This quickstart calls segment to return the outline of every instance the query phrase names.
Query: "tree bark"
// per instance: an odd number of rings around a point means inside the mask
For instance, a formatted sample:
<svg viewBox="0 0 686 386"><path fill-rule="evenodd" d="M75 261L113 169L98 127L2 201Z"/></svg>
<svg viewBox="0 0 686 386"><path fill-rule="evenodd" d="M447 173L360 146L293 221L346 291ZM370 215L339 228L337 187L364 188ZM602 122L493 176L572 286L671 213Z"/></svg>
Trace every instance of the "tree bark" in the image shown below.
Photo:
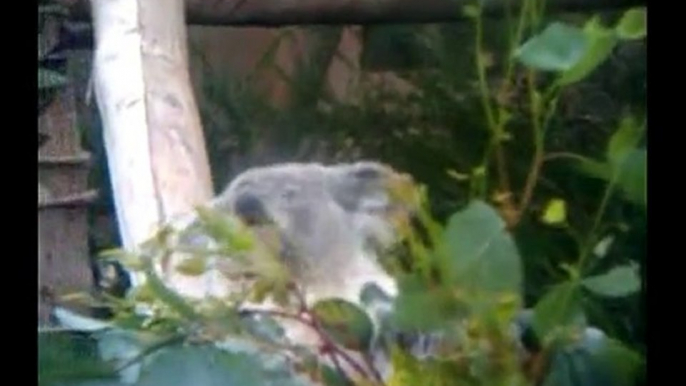
<svg viewBox="0 0 686 386"><path fill-rule="evenodd" d="M91 0L96 47L94 65L94 89L103 125L104 139L110 171L119 228L124 248L133 249L153 235L160 225L167 222L174 216L192 211L195 206L211 199L213 191L201 124L188 73L187 40L183 0Z"/></svg>
<svg viewBox="0 0 686 386"><path fill-rule="evenodd" d="M187 22L192 25L224 25L277 26L305 24L353 24L450 22L465 19L462 10L465 5L471 4L473 0L186 0ZM647 0L549 0L547 6L550 11L586 12L607 9L646 5ZM492 0L483 2L484 13L495 16L502 15L508 3L517 8L523 0ZM64 4L73 5L74 17L83 20L89 20L87 0L60 0Z"/></svg>

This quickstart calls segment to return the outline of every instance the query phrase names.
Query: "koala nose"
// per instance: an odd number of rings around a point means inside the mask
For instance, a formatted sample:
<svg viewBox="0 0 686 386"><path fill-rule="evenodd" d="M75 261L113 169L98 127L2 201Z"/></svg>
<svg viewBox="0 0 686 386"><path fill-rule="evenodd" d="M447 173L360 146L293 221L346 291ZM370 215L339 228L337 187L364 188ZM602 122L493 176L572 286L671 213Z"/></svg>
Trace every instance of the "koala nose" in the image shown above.
<svg viewBox="0 0 686 386"><path fill-rule="evenodd" d="M269 217L266 212L264 206L259 198L252 194L244 193L237 197L234 203L234 213L248 225L262 225L270 222Z"/></svg>

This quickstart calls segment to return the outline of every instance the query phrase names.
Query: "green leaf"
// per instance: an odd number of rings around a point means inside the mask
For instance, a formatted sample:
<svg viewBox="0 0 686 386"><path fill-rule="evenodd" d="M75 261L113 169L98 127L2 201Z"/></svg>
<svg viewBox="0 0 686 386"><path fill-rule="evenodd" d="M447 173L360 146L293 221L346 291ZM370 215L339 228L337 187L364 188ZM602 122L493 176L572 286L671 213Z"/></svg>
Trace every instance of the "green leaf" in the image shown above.
<svg viewBox="0 0 686 386"><path fill-rule="evenodd" d="M251 250L254 246L254 241L248 231L242 227L239 221L233 217L214 210L203 208L197 208L197 212L202 226L213 239L228 247L230 249L238 252Z"/></svg>
<svg viewBox="0 0 686 386"><path fill-rule="evenodd" d="M604 338L602 344L593 354L593 357L598 363L601 368L607 369L612 380L612 384L605 383L612 386L617 385L634 385L644 364L643 359L639 354L630 349L620 342L614 339Z"/></svg>
<svg viewBox="0 0 686 386"><path fill-rule="evenodd" d="M190 320L198 320L198 315L194 308L189 304L178 294L167 287L152 269L146 269L146 277L147 281L144 286L149 289L154 295L173 310L183 317Z"/></svg>
<svg viewBox="0 0 686 386"><path fill-rule="evenodd" d="M539 70L548 71L567 71L574 67L583 57L589 46L588 37L581 29L558 22L554 22L547 27L543 32L531 38L515 51L515 56L520 62L528 67Z"/></svg>
<svg viewBox="0 0 686 386"><path fill-rule="evenodd" d="M39 90L46 89L54 88L58 88L63 86L67 84L68 80L65 76L55 71L50 70L38 67L38 86Z"/></svg>
<svg viewBox="0 0 686 386"><path fill-rule="evenodd" d="M193 256L183 261L177 265L176 270L180 273L187 276L199 276L205 273L207 269L207 263L206 259L202 256Z"/></svg>
<svg viewBox="0 0 686 386"><path fill-rule="evenodd" d="M576 283L570 281L558 285L551 290L538 302L534 308L534 315L533 326L537 336L542 340L549 336L555 329L575 325L583 317L583 313L579 288Z"/></svg>
<svg viewBox="0 0 686 386"><path fill-rule="evenodd" d="M548 203L544 212L541 220L546 224L551 225L556 225L565 223L566 219L566 204L564 200L560 199L551 199Z"/></svg>
<svg viewBox="0 0 686 386"><path fill-rule="evenodd" d="M366 351L369 347L373 336L374 330L372 322L368 315L354 304L341 299L328 299L317 302L312 309L312 313L322 325L325 331L337 342L347 348L360 351Z"/></svg>
<svg viewBox="0 0 686 386"><path fill-rule="evenodd" d="M616 33L619 38L627 40L640 39L646 36L647 32L647 25L646 27L647 18L646 9L644 7L631 9L625 12L622 18L618 23L616 27Z"/></svg>
<svg viewBox="0 0 686 386"><path fill-rule="evenodd" d="M600 23L599 18L592 18L584 27L583 32L586 37L587 43L586 48L581 58L570 68L565 71L557 81L560 86L566 85L580 81L586 77L609 57L618 42L612 30L605 27Z"/></svg>
<svg viewBox="0 0 686 386"><path fill-rule="evenodd" d="M605 274L585 278L582 283L588 290L601 295L611 297L620 297L632 294L639 290L641 285L637 266L633 264L613 268Z"/></svg>
<svg viewBox="0 0 686 386"><path fill-rule="evenodd" d="M97 348L97 341L89 336L66 331L38 332L38 381L40 385L69 384L77 384L84 381L92 381L100 379L116 380L117 375L113 368L100 359Z"/></svg>
<svg viewBox="0 0 686 386"><path fill-rule="evenodd" d="M595 178L601 179L607 181L611 180L612 174L612 169L610 165L606 163L594 160L584 157L580 157L575 159L574 168L578 171L590 177Z"/></svg>
<svg viewBox="0 0 686 386"><path fill-rule="evenodd" d="M621 120L619 128L615 132L610 139L607 150L607 159L612 164L616 171L620 170L623 162L628 153L636 148L642 139L644 132L644 126L638 124L634 118L629 115Z"/></svg>
<svg viewBox="0 0 686 386"><path fill-rule="evenodd" d="M471 4L467 5L465 5L462 9L464 15L470 18L477 18L481 15L481 10L479 6Z"/></svg>
<svg viewBox="0 0 686 386"><path fill-rule="evenodd" d="M393 323L404 329L418 329L424 331L439 329L451 321L467 314L464 306L458 302L450 288L446 286L428 285L418 276L410 276L400 280L400 293L394 304L394 311L392 315Z"/></svg>
<svg viewBox="0 0 686 386"><path fill-rule="evenodd" d="M549 371L543 383L544 386L556 386L560 385L579 386L627 386L635 384L637 373L642 364L640 357L616 341L607 338L603 332L594 328L586 328L581 340L555 349L551 356Z"/></svg>
<svg viewBox="0 0 686 386"><path fill-rule="evenodd" d="M511 293L520 294L522 287L522 270L520 256L511 235L506 231L504 221L494 209L483 201L474 201L463 210L454 214L449 220L444 237L445 252L442 256L444 271L452 283L458 287L479 292L483 291L494 293Z"/></svg>
<svg viewBox="0 0 686 386"><path fill-rule="evenodd" d="M126 383L133 383L137 381L140 374L142 363L131 363L131 361L140 356L144 351L144 344L141 339L141 335L125 330L114 329L116 330L110 330L98 336L98 350L100 358L104 361L112 364L117 367L119 376L122 381ZM126 368L121 368L125 364L129 364Z"/></svg>
<svg viewBox="0 0 686 386"><path fill-rule="evenodd" d="M139 380L135 385L140 386L221 386L230 385L253 386L265 386L271 384L263 365L253 356L229 353L209 346L178 346L159 353L149 365L145 366ZM288 379L284 377L284 384L289 384Z"/></svg>
<svg viewBox="0 0 686 386"><path fill-rule="evenodd" d="M644 148L639 150L633 150L627 154L622 165L620 173L616 181L628 200L638 205L645 207L647 204L647 153Z"/></svg>

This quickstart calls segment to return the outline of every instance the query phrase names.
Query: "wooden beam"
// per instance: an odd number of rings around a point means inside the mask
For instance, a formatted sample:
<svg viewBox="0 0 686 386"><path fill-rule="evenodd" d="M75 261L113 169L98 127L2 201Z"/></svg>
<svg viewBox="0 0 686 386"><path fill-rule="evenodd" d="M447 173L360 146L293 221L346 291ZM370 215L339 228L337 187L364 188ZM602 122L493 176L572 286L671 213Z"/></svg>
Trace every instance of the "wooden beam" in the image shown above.
<svg viewBox="0 0 686 386"><path fill-rule="evenodd" d="M461 11L465 5L473 3L473 0L186 0L186 24L212 26L249 26L276 27L288 25L319 24L361 24L454 22L465 18ZM559 12L591 12L601 10L621 9L636 6L646 6L647 0L547 0L547 10ZM523 0L482 0L485 14L492 16L502 15L508 4L518 8ZM77 20L90 20L90 9L88 0L58 0L63 4L71 6L73 17Z"/></svg>
<svg viewBox="0 0 686 386"><path fill-rule="evenodd" d="M38 206L38 211L55 208L73 208L86 206L95 202L98 198L98 190L90 190L83 193L75 194L64 197L53 199L47 199L42 201L39 197Z"/></svg>

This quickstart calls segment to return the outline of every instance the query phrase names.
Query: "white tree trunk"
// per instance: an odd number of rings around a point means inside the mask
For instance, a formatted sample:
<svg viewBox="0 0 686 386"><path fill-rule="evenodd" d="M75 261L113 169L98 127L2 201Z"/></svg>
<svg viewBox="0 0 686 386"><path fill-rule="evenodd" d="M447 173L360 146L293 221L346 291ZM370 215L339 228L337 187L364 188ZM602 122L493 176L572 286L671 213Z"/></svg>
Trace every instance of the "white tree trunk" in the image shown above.
<svg viewBox="0 0 686 386"><path fill-rule="evenodd" d="M91 0L96 43L94 70L95 93L103 124L104 136L119 227L124 248L134 249L153 234L160 224L167 222L171 217L191 211L193 207L211 199L213 191L201 124L191 86L188 69L187 40L183 0Z"/></svg>

